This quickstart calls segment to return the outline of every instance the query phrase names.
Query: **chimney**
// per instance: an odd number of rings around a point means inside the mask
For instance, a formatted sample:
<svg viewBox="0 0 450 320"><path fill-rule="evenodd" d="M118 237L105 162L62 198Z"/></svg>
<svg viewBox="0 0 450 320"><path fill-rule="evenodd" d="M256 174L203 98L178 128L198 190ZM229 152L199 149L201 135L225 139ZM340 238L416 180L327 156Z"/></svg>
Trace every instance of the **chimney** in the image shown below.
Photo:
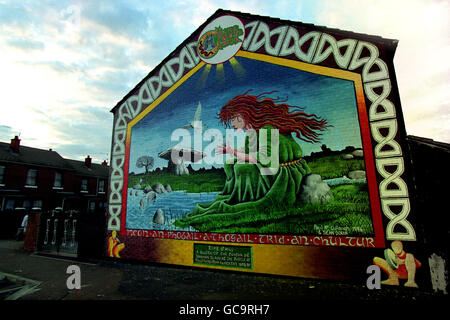
<svg viewBox="0 0 450 320"><path fill-rule="evenodd" d="M85 165L89 168L91 168L92 161L92 157L91 159L89 155L85 158Z"/></svg>
<svg viewBox="0 0 450 320"><path fill-rule="evenodd" d="M103 166L108 166L108 164L106 160L105 159L102 163Z"/></svg>
<svg viewBox="0 0 450 320"><path fill-rule="evenodd" d="M14 151L12 152L19 153L20 141L21 141L18 136L15 136L13 140L12 138L11 141L10 148Z"/></svg>

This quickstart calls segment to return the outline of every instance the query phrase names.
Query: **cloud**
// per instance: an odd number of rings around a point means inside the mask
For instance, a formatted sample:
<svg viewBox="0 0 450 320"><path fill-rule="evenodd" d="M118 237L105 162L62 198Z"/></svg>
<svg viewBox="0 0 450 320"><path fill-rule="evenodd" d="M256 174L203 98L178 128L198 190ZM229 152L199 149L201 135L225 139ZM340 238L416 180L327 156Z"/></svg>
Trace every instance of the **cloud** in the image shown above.
<svg viewBox="0 0 450 320"><path fill-rule="evenodd" d="M45 48L45 44L43 42L39 41L35 41L27 39L15 39L13 40L9 40L8 39L7 44L12 47L24 50L41 50Z"/></svg>
<svg viewBox="0 0 450 320"><path fill-rule="evenodd" d="M44 112L36 108L30 107L26 108L27 112L33 119L36 124L41 127L45 126L48 131L46 140L40 139L36 141L35 134L36 130L26 130L23 135L23 141L34 141L34 146L42 148L51 148L56 151L64 157L69 158L80 159L89 154L96 161L103 161L110 150L110 138L112 130L112 123L113 117L109 110L103 107L87 106L77 107L62 111L54 110Z"/></svg>
<svg viewBox="0 0 450 320"><path fill-rule="evenodd" d="M112 33L125 36L131 38L142 38L148 28L147 16L142 12L134 8L125 2L120 1L112 3L108 1L101 2L97 2L91 3L84 7L81 15L81 19L87 19L96 24L104 27L111 31Z"/></svg>
<svg viewBox="0 0 450 320"><path fill-rule="evenodd" d="M399 40L394 62L407 133L426 137L445 142L450 142L450 134L447 130L450 126L450 92L448 83L450 83L450 72L447 60L450 53L450 39L448 35L449 25L448 14L450 7L450 3L446 1L398 0L399 1L371 0L362 2L354 0L321 2L321 10L318 11L317 20L320 24L360 33L365 33Z"/></svg>
<svg viewBox="0 0 450 320"><path fill-rule="evenodd" d="M4 125L0 125L0 141L5 142L7 142L15 136L20 134L20 131L16 129L9 126Z"/></svg>

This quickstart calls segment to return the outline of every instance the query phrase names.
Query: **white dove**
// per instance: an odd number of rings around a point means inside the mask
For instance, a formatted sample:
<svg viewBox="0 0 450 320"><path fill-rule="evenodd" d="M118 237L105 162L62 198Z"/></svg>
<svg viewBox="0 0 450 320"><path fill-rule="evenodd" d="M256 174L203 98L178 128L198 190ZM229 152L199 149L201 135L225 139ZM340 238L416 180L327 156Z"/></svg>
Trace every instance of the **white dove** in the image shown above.
<svg viewBox="0 0 450 320"><path fill-rule="evenodd" d="M183 129L194 129L198 130L202 129L202 121L200 120L201 114L201 103L199 102L198 106L194 115L194 119L187 125L180 127ZM203 126L206 127L206 125Z"/></svg>

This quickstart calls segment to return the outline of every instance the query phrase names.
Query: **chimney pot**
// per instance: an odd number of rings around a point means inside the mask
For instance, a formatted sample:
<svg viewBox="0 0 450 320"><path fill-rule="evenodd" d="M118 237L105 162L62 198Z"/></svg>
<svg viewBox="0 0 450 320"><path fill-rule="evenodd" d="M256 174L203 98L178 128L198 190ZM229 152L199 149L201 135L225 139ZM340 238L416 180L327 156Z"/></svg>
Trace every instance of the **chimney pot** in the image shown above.
<svg viewBox="0 0 450 320"><path fill-rule="evenodd" d="M85 158L85 165L89 168L91 168L92 161L92 157L91 159L89 155Z"/></svg>
<svg viewBox="0 0 450 320"><path fill-rule="evenodd" d="M20 143L21 140L20 140L18 136L15 136L13 140L12 138L11 141L10 147L15 153L19 153Z"/></svg>

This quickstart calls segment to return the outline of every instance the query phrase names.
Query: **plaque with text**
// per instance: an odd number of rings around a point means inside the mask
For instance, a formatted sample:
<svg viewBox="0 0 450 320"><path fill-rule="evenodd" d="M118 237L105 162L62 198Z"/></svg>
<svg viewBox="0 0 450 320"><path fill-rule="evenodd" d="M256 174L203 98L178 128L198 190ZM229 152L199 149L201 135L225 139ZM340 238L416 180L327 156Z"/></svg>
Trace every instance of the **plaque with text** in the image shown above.
<svg viewBox="0 0 450 320"><path fill-rule="evenodd" d="M252 248L248 246L238 246L216 245L198 244L194 244L194 264L199 264L239 268L252 269Z"/></svg>

